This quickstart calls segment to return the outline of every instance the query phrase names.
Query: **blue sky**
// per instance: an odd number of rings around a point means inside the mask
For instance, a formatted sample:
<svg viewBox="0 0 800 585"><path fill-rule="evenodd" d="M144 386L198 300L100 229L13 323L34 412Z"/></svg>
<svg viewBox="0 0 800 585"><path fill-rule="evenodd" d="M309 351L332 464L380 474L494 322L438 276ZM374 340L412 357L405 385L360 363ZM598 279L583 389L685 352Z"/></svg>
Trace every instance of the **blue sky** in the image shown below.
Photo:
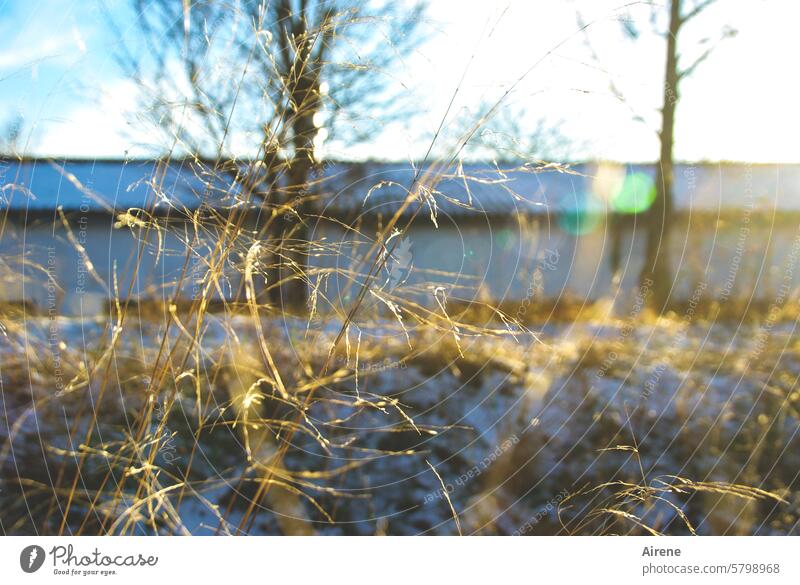
<svg viewBox="0 0 800 585"><path fill-rule="evenodd" d="M617 18L624 14L644 23L647 6L606 0L542 1L431 1L428 41L393 72L418 98L421 115L412 128L390 128L369 143L356 146L330 143L328 155L355 158L371 156L400 159L419 156L427 145L422 138L436 127L465 69L467 73L452 115L460 121L470 117L480 103L493 102L526 73L504 106L524 131L542 120L548 125L561 125L561 133L574 142L570 157L639 161L655 160L657 151L656 129L663 71L663 41L645 33L635 44L623 38ZM146 152L150 138L136 121L135 87L119 73L112 58L121 41L113 35L98 1L70 2L66 0L0 1L0 124L18 114L24 118L23 151L32 154L107 157ZM738 36L723 43L683 87L677 127L676 155L683 160L734 160L800 162L798 98L800 87L794 59L800 51L797 29L800 4L791 0L722 0L688 28L681 40L690 55L701 38L717 35L724 24L738 29ZM123 1L105 3L129 40L134 40L136 32ZM626 103L619 102L608 89L610 80L625 93ZM588 35L577 33L577 12L589 23ZM590 57L587 39L599 59ZM645 120L636 122L632 110Z"/></svg>

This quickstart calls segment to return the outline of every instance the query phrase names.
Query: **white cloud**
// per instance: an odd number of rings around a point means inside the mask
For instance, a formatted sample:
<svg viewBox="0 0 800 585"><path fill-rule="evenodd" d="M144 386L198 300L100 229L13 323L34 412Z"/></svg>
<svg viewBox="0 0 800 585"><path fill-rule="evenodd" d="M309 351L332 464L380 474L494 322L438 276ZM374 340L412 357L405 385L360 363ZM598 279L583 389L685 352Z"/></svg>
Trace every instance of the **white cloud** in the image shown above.
<svg viewBox="0 0 800 585"><path fill-rule="evenodd" d="M126 153L133 156L152 154L151 137L136 123L137 99L137 87L132 81L120 80L102 87L100 100L77 107L58 120L43 120L38 124L37 133L40 137L34 149L39 155L65 155L75 157L119 157Z"/></svg>
<svg viewBox="0 0 800 585"><path fill-rule="evenodd" d="M0 52L0 70L16 69L33 65L45 59L62 58L68 55L67 50L75 46L75 37L71 35L59 35L40 39L35 43L25 43L17 45L7 50Z"/></svg>

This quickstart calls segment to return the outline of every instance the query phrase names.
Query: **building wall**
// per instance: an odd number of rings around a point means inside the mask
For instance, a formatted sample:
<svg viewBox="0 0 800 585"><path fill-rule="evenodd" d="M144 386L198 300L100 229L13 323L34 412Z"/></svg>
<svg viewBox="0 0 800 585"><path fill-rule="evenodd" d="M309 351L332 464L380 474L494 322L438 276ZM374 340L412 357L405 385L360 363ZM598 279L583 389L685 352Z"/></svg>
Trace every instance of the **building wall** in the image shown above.
<svg viewBox="0 0 800 585"><path fill-rule="evenodd" d="M186 259L186 238L192 238L192 231L184 232L184 224L179 223L159 233L153 230L146 233L126 227L116 228L105 214L70 217L71 237L61 222L44 219L29 220L26 226L18 221L8 223L0 241L0 302L26 302L38 311L69 315L92 315L104 311L115 298L138 300L171 300ZM193 299L201 291L204 268L203 259L209 256L210 238L197 244L190 257L181 299ZM220 281L224 294L231 296L239 285L237 272L230 270L227 278ZM220 294L214 289L210 298L218 298Z"/></svg>
<svg viewBox="0 0 800 585"><path fill-rule="evenodd" d="M411 259L393 258L374 283L378 288L402 297L432 301L432 288L444 285L449 299L490 301L494 303L545 300L595 301L605 297L632 298L644 260L645 236L641 223L631 220L619 228L620 256L619 282L614 282L611 266L612 229L604 217L595 219L576 230L574 222L555 217L543 216L527 220L443 222L438 229L419 218L403 238ZM730 213L723 219L711 214L678 217L671 224L670 255L674 273L673 300L689 301L701 286L705 298L772 301L784 284L793 291L800 283L800 267L796 267L800 246L799 223L790 219L775 223L768 214ZM351 278L334 272L351 269L357 249L363 255L375 237L362 227L363 236L355 237L333 223L318 226L316 236L341 245L349 252L315 258L316 267L332 272L324 289L333 303L346 304L353 296L342 294ZM401 284L390 273L399 269L402 275Z"/></svg>
<svg viewBox="0 0 800 585"><path fill-rule="evenodd" d="M443 287L449 300L510 302L564 299L594 301L608 296L631 297L643 262L644 233L634 219L620 229L621 253L620 282L613 282L610 263L612 232L605 218L595 218L578 226L568 218L544 215L520 220L456 219L442 217L438 229L424 218L418 218L410 230L395 240L398 246L375 282L377 290L431 304L435 287ZM27 301L41 311L73 315L100 313L114 296L115 273L119 299L171 300L186 257L184 225L178 223L163 233L161 243L153 231L145 242L129 228L113 228L108 216L92 215L70 219L75 240L82 244L100 283L93 275L60 222L45 219L29 220L25 230L19 220L7 222L0 244L0 301ZM721 218L709 213L673 221L670 254L676 272L673 299L690 300L699 283L706 283L705 297L771 301L783 288L793 292L800 282L800 270L796 265L800 249L800 223L792 216L776 222L774 215L740 211ZM356 275L357 264L374 240L375 227L361 226L358 237L330 221L318 224L311 235L319 244L311 259L314 280L324 277L318 308L349 307L369 265L364 265ZM190 300L199 294L204 266L214 242L209 236L193 250L181 298ZM229 266L221 285L225 298L234 298L240 285L239 267Z"/></svg>

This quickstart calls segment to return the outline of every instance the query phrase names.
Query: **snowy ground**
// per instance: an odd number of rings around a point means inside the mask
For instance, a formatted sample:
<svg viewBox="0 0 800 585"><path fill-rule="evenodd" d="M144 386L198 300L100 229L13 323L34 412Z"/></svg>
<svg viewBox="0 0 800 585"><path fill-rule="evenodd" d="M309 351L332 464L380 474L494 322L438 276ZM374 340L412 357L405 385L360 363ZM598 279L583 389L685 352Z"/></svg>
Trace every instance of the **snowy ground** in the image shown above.
<svg viewBox="0 0 800 585"><path fill-rule="evenodd" d="M385 349L383 360L359 379L359 391L368 401L387 396L399 402L379 409L319 403L308 412L311 420L344 443L326 454L314 441L299 442L286 461L288 468L326 470L357 462L350 471L325 479L310 479L307 491L335 520L331 525L309 505L306 510L317 532L337 534L451 534L457 532L450 505L456 510L462 532L501 533L593 532L599 525L581 525L576 519L589 514L597 502L590 497L574 500L556 516L565 496L612 481L649 486L672 482L675 475L695 481L739 483L779 493L787 502L741 500L714 493L671 493L660 500L644 500L635 513L661 532L686 533L679 508L699 533L797 533L800 460L796 382L800 364L792 323L741 326L666 322L654 324L587 323L542 327L536 343L512 338L463 340L464 359L441 339L434 343L419 332L410 342L431 345L423 354L402 364L388 359L407 346L403 336L378 327L361 338ZM18 476L47 483L55 455L44 467L42 452L49 446L69 446L49 416L59 413L69 421L80 404L76 394L51 399L34 411L30 408L31 393L39 399L51 392L46 375L38 371L31 348L47 347L50 322L44 321L7 333L1 341L4 416L1 428L6 482L0 500L19 492ZM198 490L208 502L226 505L237 478L247 470L235 431L201 435L200 455L194 466ZM70 340L64 355L94 355L109 335L102 323L57 322L60 338ZM149 363L160 328L145 326L122 335L115 360ZM187 496L178 509L184 528L193 533L216 533L219 523L201 499ZM306 351L305 323L266 323L267 335L290 359L292 351ZM182 396L168 424L176 433L178 461L187 459L192 439L183 424L197 416L194 396ZM230 342L231 328L211 319L203 343L210 351ZM129 380L121 375L113 400L123 414L133 409ZM252 531L272 534L281 530L273 514L262 513ZM244 319L233 326L241 344L248 345L255 334ZM351 399L355 388L348 381L332 385L331 392ZM238 502L227 519L234 526L246 507ZM7 439L16 422L18 433L11 445ZM333 324L322 339L330 339L338 329ZM122 423L118 418L108 421L108 430ZM28 513L16 506L11 515ZM609 531L624 531L624 522Z"/></svg>

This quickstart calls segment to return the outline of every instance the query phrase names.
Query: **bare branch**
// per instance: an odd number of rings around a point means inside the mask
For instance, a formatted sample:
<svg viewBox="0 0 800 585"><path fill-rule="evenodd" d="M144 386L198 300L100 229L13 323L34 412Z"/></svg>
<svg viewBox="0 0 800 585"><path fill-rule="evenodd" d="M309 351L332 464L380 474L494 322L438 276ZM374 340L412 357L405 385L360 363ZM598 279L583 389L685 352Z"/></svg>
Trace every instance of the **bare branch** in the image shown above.
<svg viewBox="0 0 800 585"><path fill-rule="evenodd" d="M699 65L706 61L711 54L725 39L734 37L738 32L734 29L726 26L721 36L713 45L709 47L687 67L679 71L678 74L679 79L682 79L691 75L692 75Z"/></svg>
<svg viewBox="0 0 800 585"><path fill-rule="evenodd" d="M634 108L621 90L614 81L613 77L609 75L608 83L609 85L609 90L614 97L627 107L634 121L646 123L645 117ZM588 25L583 19L581 14L577 11L576 16L577 22L584 35L584 43L588 50L592 59L598 67L605 71L602 67L599 55L592 44L588 31ZM629 29L623 25L626 31Z"/></svg>
<svg viewBox="0 0 800 585"><path fill-rule="evenodd" d="M681 26L691 20L707 8L716 2L718 0L704 0L698 4L690 11L686 14L681 17L680 22Z"/></svg>
<svg viewBox="0 0 800 585"><path fill-rule="evenodd" d="M708 48L690 65L678 72L678 77L682 79L691 75L692 75L699 65L706 61L707 59L716 47L716 45Z"/></svg>

